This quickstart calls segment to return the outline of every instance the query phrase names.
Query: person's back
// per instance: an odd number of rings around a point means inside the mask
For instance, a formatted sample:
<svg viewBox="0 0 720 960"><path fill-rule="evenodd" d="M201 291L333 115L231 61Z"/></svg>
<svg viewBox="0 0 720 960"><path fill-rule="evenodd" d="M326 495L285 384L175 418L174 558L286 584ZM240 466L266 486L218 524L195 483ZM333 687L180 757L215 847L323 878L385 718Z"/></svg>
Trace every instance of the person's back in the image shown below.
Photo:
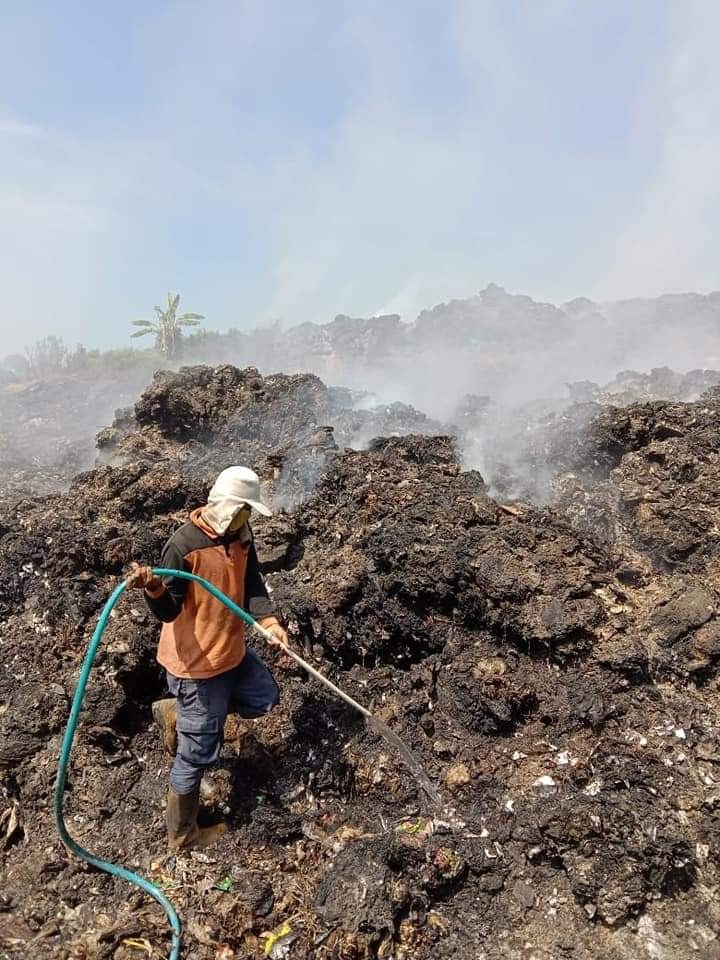
<svg viewBox="0 0 720 960"><path fill-rule="evenodd" d="M148 606L163 623L157 659L170 673L179 678L204 679L233 668L241 662L245 653L245 628L243 622L200 585L178 578L167 578L159 588L158 597L146 590ZM198 508L172 536L164 548L160 562L162 567L189 571L211 582L259 620L272 617L273 611L260 572L251 532L248 524L219 536L203 519L203 510Z"/></svg>

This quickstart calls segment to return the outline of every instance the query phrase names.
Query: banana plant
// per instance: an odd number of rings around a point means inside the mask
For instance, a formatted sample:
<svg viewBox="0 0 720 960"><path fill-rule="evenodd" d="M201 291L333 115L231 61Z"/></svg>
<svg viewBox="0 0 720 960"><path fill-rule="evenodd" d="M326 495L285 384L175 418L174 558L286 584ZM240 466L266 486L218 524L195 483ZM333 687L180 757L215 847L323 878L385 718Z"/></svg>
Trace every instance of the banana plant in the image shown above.
<svg viewBox="0 0 720 960"><path fill-rule="evenodd" d="M180 294L174 296L169 293L165 310L158 306L153 307L158 317L155 321L145 320L132 321L132 325L141 329L131 334L132 339L154 334L156 347L168 360L174 360L180 357L182 350L182 342L183 328L198 326L205 317L195 313L185 313L178 316L177 312L180 300Z"/></svg>

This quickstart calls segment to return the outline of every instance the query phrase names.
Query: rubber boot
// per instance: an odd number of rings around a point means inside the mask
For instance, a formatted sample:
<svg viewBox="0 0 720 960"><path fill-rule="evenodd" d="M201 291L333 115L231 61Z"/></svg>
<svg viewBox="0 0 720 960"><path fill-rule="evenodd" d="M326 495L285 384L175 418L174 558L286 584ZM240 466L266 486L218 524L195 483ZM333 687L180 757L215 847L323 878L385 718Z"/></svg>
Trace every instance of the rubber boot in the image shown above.
<svg viewBox="0 0 720 960"><path fill-rule="evenodd" d="M191 794L178 794L170 787L167 798L166 819L168 834L168 846L171 851L190 848L201 849L215 841L226 829L226 825L222 823L203 828L199 827L197 821L198 817L200 789L199 785Z"/></svg>
<svg viewBox="0 0 720 960"><path fill-rule="evenodd" d="M174 757L177 750L177 732L176 728L177 716L177 701L173 698L169 698L154 702L152 705L152 715L161 732L164 746L166 751L170 756Z"/></svg>

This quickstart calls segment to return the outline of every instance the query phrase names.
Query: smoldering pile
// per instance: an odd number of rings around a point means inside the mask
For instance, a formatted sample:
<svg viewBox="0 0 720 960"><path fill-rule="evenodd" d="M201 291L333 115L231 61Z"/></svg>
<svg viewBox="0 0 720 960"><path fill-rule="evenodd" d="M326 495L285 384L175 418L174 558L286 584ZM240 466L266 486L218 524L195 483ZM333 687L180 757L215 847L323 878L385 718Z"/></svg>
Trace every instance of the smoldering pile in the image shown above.
<svg viewBox="0 0 720 960"><path fill-rule="evenodd" d="M164 688L153 657L158 629L141 603L131 597L120 606L93 675L75 754L68 805L71 829L90 849L144 871L167 889L186 922L189 955L199 958L274 956L305 957L573 957L713 956L717 942L718 759L717 664L720 657L716 552L712 536L695 536L688 551L688 524L663 526L662 516L679 512L683 491L708 531L720 523L720 490L712 477L718 451L716 398L606 412L576 443L573 478L583 475L583 487L554 509L492 499L479 473L462 469L454 440L435 434L378 439L364 451L342 450L327 422L329 392L316 377L269 377L225 367L162 377L101 440L106 463L76 478L67 494L0 507L0 624L6 672L0 678L3 876L0 940L10 956L130 958L138 941L162 955L168 938L156 906L69 857L54 835L49 804L59 743L75 676L96 616L115 579L131 559L153 561L168 533L205 494L210 475L229 462L251 462L278 497L302 489L309 469L317 484L298 509L255 525L258 545L275 598L301 650L405 738L466 824L453 832L435 820L401 762L347 710L298 673L275 664L284 694L281 709L267 721L229 728L222 762L210 778L214 811L227 811L232 830L207 854L166 858L161 808L167 765L148 707ZM612 523L613 536L598 536L591 521L595 494ZM586 456L608 460L601 477L582 469Z"/></svg>
<svg viewBox="0 0 720 960"><path fill-rule="evenodd" d="M603 385L584 380L566 384L566 396L535 397L531 402L516 406L499 404L492 396L466 396L451 417L456 422L465 464L480 468L495 495L550 503L558 498L557 477L576 468L582 476L601 477L615 454L615 447L596 437L597 432L590 429L591 424L605 416L606 408L613 408L608 416L623 421L616 408L666 401L694 402L720 384L720 371L699 369L682 374L663 366L644 373L628 369ZM576 456L578 444L584 446L583 455ZM597 450L588 449L594 443Z"/></svg>

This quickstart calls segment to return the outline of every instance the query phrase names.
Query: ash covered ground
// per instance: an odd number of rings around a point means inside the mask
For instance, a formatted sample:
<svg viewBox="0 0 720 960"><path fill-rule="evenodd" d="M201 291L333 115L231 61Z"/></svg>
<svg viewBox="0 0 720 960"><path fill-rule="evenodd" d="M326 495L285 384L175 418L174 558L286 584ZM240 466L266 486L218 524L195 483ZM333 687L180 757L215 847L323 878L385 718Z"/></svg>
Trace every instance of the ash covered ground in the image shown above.
<svg viewBox="0 0 720 960"><path fill-rule="evenodd" d="M254 527L268 582L299 650L398 733L415 752L455 816L433 809L395 753L350 711L298 671L273 661L282 690L282 706L268 720L229 724L222 760L208 779L207 816L227 815L231 830L207 852L166 855L162 806L169 763L151 720L150 703L165 691L154 657L159 628L136 596L121 601L97 661L77 738L67 800L67 824L91 851L145 873L168 892L186 924L186 957L207 960L263 956L268 931L285 931L273 948L276 956L324 958L524 958L528 960L720 957L717 859L720 817L717 663L720 658L718 566L720 392L684 393L686 381L639 403L626 389L619 406L585 386L580 405L543 423L542 462L553 477L554 502L542 508L483 482L446 429L409 408L397 408L381 423L311 375L270 376L227 366L160 375L134 406L98 437L100 463L59 494L0 498L0 790L0 952L10 957L126 959L168 953L166 919L154 902L69 856L55 835L51 807L59 744L78 670L99 610L130 560L154 561L171 530L204 498L213 475L233 461L255 465L280 511ZM407 434L374 439L361 451L344 447L358 431ZM486 403L467 403L467 416L485 416ZM537 443L523 462L537 463Z"/></svg>

